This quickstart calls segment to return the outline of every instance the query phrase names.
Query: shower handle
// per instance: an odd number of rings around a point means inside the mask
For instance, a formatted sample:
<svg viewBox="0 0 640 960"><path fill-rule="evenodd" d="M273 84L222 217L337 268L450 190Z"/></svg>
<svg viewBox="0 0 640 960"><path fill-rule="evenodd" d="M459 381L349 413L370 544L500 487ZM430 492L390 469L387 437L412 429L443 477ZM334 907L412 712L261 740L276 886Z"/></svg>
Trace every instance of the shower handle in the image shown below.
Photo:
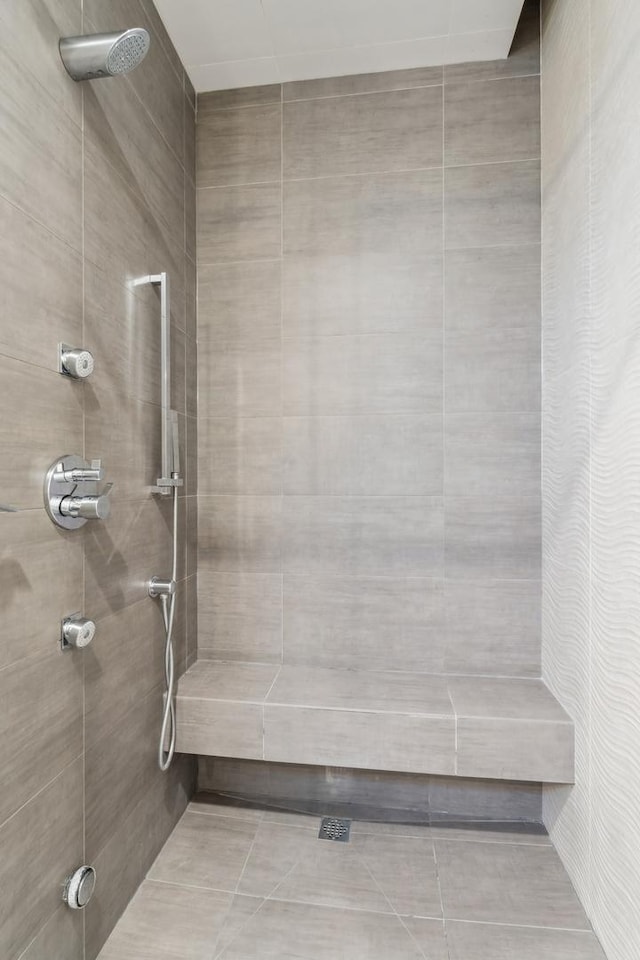
<svg viewBox="0 0 640 960"><path fill-rule="evenodd" d="M111 509L109 497L113 484L109 483L99 495L67 496L60 501L59 510L63 516L74 518L105 520L109 518Z"/></svg>

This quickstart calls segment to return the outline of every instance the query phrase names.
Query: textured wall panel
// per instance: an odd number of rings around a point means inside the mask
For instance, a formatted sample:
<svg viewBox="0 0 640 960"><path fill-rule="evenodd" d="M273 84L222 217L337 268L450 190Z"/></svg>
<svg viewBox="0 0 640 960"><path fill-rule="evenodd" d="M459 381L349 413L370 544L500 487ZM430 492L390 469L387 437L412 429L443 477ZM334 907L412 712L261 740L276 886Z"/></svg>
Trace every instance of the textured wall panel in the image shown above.
<svg viewBox="0 0 640 960"><path fill-rule="evenodd" d="M542 110L543 198L543 519L543 674L577 725L576 787L544 789L544 816L554 841L585 904L610 960L635 960L640 954L640 926L637 908L640 891L639 791L640 611L640 299L640 192L637 173L640 159L640 109L638 105L640 10L631 0L591 0L587 10L583 0L548 0L543 6Z"/></svg>

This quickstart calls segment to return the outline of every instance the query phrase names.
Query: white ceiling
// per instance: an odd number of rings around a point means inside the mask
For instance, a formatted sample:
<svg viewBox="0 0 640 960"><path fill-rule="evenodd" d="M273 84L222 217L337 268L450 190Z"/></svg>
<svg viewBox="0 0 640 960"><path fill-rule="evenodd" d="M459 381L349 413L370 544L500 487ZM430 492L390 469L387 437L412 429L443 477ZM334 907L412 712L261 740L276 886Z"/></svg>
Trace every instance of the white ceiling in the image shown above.
<svg viewBox="0 0 640 960"><path fill-rule="evenodd" d="M203 91L460 62L506 58L524 0L155 0L157 7L197 91Z"/></svg>

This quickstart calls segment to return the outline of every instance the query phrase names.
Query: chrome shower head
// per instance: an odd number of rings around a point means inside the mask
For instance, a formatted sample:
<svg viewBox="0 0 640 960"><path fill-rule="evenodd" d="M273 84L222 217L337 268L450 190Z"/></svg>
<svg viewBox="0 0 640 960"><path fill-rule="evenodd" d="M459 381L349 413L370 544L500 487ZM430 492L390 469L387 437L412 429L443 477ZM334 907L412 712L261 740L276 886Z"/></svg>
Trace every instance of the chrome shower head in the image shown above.
<svg viewBox="0 0 640 960"><path fill-rule="evenodd" d="M60 39L59 47L61 58L68 73L76 81L95 79L128 73L141 63L148 51L150 44L150 34L143 28L134 28L123 31L74 37Z"/></svg>

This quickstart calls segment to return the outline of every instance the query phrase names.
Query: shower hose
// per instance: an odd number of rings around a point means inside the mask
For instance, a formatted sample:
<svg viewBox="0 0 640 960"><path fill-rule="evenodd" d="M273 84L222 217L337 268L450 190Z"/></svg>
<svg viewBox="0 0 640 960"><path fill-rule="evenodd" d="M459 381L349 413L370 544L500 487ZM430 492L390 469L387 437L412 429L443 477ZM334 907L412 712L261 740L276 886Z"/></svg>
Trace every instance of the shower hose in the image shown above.
<svg viewBox="0 0 640 960"><path fill-rule="evenodd" d="M165 631L165 650L164 661L165 683L166 688L160 737L158 748L158 762L160 769L164 772L170 767L175 752L176 736L176 721L174 695L175 669L174 664L173 633L177 592L175 588L170 596L164 594L160 595ZM173 486L173 531L172 570L171 579L177 585L178 529L178 487ZM164 748L168 737L168 750Z"/></svg>

